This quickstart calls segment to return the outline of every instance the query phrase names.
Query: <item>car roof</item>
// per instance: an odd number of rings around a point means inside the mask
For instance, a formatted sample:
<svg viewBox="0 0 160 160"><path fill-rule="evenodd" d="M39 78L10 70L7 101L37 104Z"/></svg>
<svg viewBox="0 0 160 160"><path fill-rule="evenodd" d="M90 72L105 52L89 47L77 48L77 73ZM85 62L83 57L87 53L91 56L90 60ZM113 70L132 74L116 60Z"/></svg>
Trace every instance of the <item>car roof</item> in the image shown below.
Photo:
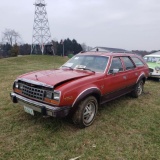
<svg viewBox="0 0 160 160"><path fill-rule="evenodd" d="M160 57L160 55L152 54L148 55L143 56L145 57Z"/></svg>
<svg viewBox="0 0 160 160"><path fill-rule="evenodd" d="M124 49L116 48L102 47L96 47L90 50L91 51L95 51L108 52L119 52L121 53L130 52Z"/></svg>
<svg viewBox="0 0 160 160"><path fill-rule="evenodd" d="M156 52L149 55L160 55L160 51Z"/></svg>
<svg viewBox="0 0 160 160"><path fill-rule="evenodd" d="M160 51L147 55L144 56L146 57L160 57Z"/></svg>
<svg viewBox="0 0 160 160"><path fill-rule="evenodd" d="M91 50L86 52L82 52L81 54L88 55L92 55L107 56L114 56L112 55L116 56L114 55L119 56L128 56L135 55L135 53L133 52L122 49L116 48L101 47L96 47L92 49Z"/></svg>

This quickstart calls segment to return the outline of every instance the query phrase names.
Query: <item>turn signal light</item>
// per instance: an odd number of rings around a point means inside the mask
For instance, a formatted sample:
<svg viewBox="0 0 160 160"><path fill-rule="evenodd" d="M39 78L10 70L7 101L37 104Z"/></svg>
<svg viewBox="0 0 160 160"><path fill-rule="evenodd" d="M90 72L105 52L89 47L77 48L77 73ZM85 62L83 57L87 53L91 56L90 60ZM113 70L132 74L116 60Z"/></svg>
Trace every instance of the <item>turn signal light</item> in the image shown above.
<svg viewBox="0 0 160 160"><path fill-rule="evenodd" d="M22 92L22 91L16 88L15 87L14 92L21 94Z"/></svg>
<svg viewBox="0 0 160 160"><path fill-rule="evenodd" d="M58 105L60 103L58 101L46 98L45 97L44 101L51 104Z"/></svg>

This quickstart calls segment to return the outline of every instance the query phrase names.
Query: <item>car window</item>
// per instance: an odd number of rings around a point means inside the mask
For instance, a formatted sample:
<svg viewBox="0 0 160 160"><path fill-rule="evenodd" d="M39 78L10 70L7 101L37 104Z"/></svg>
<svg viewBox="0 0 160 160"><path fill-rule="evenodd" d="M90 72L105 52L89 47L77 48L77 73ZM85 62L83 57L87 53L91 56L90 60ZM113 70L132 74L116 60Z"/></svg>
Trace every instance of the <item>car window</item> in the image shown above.
<svg viewBox="0 0 160 160"><path fill-rule="evenodd" d="M125 65L126 69L127 70L135 68L135 67L133 63L129 57L122 57L123 60Z"/></svg>
<svg viewBox="0 0 160 160"><path fill-rule="evenodd" d="M140 59L136 57L132 57L132 59L136 65L137 66L144 66L144 64Z"/></svg>
<svg viewBox="0 0 160 160"><path fill-rule="evenodd" d="M123 71L123 67L121 61L119 57L114 57L112 60L111 67L110 65L109 73L113 73L113 69L119 69L119 71Z"/></svg>
<svg viewBox="0 0 160 160"><path fill-rule="evenodd" d="M84 67L90 69L96 72L104 72L105 69L108 61L108 57L96 56L94 56L90 57L92 56L88 57L86 55L86 59L85 57L82 63L82 65L86 66Z"/></svg>
<svg viewBox="0 0 160 160"><path fill-rule="evenodd" d="M63 67L69 67L73 69L89 69L96 72L104 72L106 68L108 61L108 57L100 56L83 55L82 55L77 55L73 57L62 66Z"/></svg>
<svg viewBox="0 0 160 160"><path fill-rule="evenodd" d="M160 57L150 57L152 56L149 57L145 56L144 59L146 62L155 62L160 61Z"/></svg>

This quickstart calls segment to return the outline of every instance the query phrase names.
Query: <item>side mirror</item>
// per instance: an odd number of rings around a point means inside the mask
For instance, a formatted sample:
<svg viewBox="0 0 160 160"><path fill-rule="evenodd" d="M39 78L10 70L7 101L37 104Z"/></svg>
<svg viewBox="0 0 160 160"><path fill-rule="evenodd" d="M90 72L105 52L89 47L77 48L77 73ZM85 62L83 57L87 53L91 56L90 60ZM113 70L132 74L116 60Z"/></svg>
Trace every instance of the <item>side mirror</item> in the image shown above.
<svg viewBox="0 0 160 160"><path fill-rule="evenodd" d="M119 72L119 69L113 69L113 72L111 73L115 74Z"/></svg>

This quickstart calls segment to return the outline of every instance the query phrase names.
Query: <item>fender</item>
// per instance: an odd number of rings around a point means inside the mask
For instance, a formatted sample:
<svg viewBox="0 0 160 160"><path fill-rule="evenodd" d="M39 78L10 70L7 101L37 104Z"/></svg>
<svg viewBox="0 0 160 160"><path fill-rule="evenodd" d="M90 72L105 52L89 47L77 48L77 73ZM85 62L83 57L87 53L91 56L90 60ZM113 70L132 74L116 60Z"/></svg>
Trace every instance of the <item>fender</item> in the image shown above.
<svg viewBox="0 0 160 160"><path fill-rule="evenodd" d="M99 88L95 87L90 87L92 88L88 88L82 91L77 97L74 102L72 106L73 108L78 105L80 101L81 101L86 97L90 95L94 95L94 94L98 96L98 97L95 98L99 98L97 100L99 103L101 95L101 90L100 92Z"/></svg>
<svg viewBox="0 0 160 160"><path fill-rule="evenodd" d="M144 72L140 74L136 82L137 84L139 80L145 78L145 81L147 79Z"/></svg>

